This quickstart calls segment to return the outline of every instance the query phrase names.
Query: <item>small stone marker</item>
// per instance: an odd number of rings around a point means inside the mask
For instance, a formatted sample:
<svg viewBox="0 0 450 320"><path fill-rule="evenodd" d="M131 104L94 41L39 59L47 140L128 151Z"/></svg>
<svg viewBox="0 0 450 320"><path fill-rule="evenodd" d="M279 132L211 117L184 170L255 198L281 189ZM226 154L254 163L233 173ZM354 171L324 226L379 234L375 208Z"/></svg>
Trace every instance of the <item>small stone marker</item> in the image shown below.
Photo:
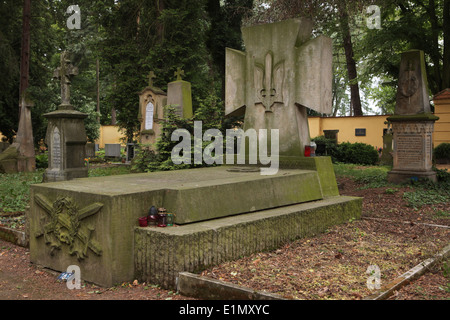
<svg viewBox="0 0 450 320"><path fill-rule="evenodd" d="M402 54L396 107L394 116L389 117L388 120L392 125L394 143L393 158L393 169L388 175L388 181L398 183L410 180L417 180L423 178L437 181L436 174L432 169L432 137L434 129L434 124L439 118L433 115L431 112L428 94L428 88L425 69L425 60L423 51L416 50L412 50Z"/></svg>

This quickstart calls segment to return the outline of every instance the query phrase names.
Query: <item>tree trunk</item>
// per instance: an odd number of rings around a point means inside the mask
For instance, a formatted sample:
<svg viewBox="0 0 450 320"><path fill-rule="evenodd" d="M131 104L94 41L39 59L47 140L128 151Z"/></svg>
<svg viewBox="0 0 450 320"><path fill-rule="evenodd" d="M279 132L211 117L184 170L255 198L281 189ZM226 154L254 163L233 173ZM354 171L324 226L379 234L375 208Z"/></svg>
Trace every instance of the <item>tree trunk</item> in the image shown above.
<svg viewBox="0 0 450 320"><path fill-rule="evenodd" d="M28 87L29 83L29 72L30 50L30 30L31 8L31 0L24 0L23 11L23 18L22 41L21 53L20 72L20 76L19 99L19 117L20 119L20 114L22 102L22 96L26 91Z"/></svg>
<svg viewBox="0 0 450 320"><path fill-rule="evenodd" d="M340 18L341 28L343 39L343 43L345 51L347 67L351 93L351 106L353 109L352 115L357 116L363 116L362 109L359 88L357 77L356 63L354 59L353 45L352 42L349 24L349 18L345 8L341 8L341 13Z"/></svg>
<svg viewBox="0 0 450 320"><path fill-rule="evenodd" d="M450 88L450 0L445 0L444 3L443 24L444 42L444 48L443 69L443 89Z"/></svg>
<svg viewBox="0 0 450 320"><path fill-rule="evenodd" d="M432 39L431 58L433 62L434 66L434 74L436 85L433 91L437 91L433 93L437 93L444 89L442 81L440 64L441 62L440 58L439 45L439 35L440 29L437 16L436 15L436 8L434 0L429 0L429 8L428 12L430 16L431 27L432 31Z"/></svg>

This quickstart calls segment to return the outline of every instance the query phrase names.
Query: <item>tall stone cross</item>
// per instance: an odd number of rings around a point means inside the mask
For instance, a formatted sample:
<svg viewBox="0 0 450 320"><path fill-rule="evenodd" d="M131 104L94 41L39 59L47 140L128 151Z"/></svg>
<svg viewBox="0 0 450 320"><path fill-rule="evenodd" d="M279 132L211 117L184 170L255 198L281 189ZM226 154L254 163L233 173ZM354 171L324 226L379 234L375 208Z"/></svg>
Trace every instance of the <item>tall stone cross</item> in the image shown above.
<svg viewBox="0 0 450 320"><path fill-rule="evenodd" d="M229 116L245 114L244 130L251 129L267 129L269 133L271 129L279 129L280 148L279 152L280 158L303 157L305 146L310 143L309 127L307 117L307 108L311 109L324 114L332 113L332 42L330 38L322 36L312 39L312 21L302 18L244 28L242 30L246 52L226 48L226 114Z"/></svg>
<svg viewBox="0 0 450 320"><path fill-rule="evenodd" d="M61 64L54 72L53 78L60 80L61 84L61 98L62 102L59 109L73 109L70 102L70 88L71 80L74 76L78 75L78 68L72 65L69 57L69 53L65 50L61 55Z"/></svg>

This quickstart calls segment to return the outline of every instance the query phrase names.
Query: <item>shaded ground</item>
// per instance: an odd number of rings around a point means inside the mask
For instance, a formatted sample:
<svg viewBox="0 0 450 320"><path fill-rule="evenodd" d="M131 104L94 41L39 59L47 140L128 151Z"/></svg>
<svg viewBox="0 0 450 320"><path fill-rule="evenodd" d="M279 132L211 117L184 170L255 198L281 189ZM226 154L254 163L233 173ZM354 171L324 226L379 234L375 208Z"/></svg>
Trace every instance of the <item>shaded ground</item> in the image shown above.
<svg viewBox="0 0 450 320"><path fill-rule="evenodd" d="M276 251L257 254L203 271L205 275L260 290L272 292L294 299L361 299L371 293L366 283L369 276L366 272L369 266L374 265L380 267L382 285L392 280L424 260L434 255L450 242L450 229L434 227L424 224L450 226L449 211L450 203L422 205L418 208L408 207L404 196L404 192L411 192L411 188L387 187L361 190L361 185L348 178L338 178L341 194L364 197L363 208L363 219L359 221L351 221L347 224L330 228L327 233L288 244ZM111 288L100 288L91 284L83 283L81 290L68 290L65 283L56 281L57 274L45 271L30 263L28 250L0 240L0 299L93 300L168 300L190 299L176 293L158 288L147 284L127 283ZM445 261L410 285L397 292L391 299L414 300L441 300L450 298L450 261Z"/></svg>
<svg viewBox="0 0 450 320"><path fill-rule="evenodd" d="M341 178L339 182L341 194L363 197L363 219L329 229L327 233L316 237L302 240L289 244L274 252L261 253L203 271L203 275L245 286L278 294L290 299L361 299L373 293L367 287L367 281L370 275L366 273L369 266L378 266L381 272L381 285L388 283L426 259L435 255L450 242L450 229L434 227L424 224L450 226L449 211L450 203L435 205L424 205L419 208L408 207L403 194L412 191L409 187L392 189L388 187L360 190L362 186L351 179ZM411 300L415 299L426 300L450 299L450 261L445 261L415 282L396 293L391 299Z"/></svg>

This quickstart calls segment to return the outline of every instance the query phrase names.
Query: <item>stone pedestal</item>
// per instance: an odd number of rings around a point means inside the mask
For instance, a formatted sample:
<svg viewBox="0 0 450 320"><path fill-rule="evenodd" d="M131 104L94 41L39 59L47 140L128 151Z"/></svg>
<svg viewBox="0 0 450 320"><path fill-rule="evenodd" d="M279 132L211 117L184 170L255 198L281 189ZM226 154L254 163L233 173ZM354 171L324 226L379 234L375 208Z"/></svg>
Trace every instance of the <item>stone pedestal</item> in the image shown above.
<svg viewBox="0 0 450 320"><path fill-rule="evenodd" d="M48 124L46 136L46 143L48 147L48 168L44 174L44 182L52 182L70 180L77 178L81 178L88 177L88 169L83 162L86 157L86 148L87 139L84 122L88 115L74 110L57 110L57 111L43 115L48 119Z"/></svg>
<svg viewBox="0 0 450 320"><path fill-rule="evenodd" d="M432 153L433 147L432 140L432 136L434 128L434 124L439 118L431 114L419 114L421 115L403 116L393 116L387 119L392 123L394 135L393 166L392 171L388 173L388 182L399 183L412 180L429 179L432 181L437 181L436 174L432 169Z"/></svg>

